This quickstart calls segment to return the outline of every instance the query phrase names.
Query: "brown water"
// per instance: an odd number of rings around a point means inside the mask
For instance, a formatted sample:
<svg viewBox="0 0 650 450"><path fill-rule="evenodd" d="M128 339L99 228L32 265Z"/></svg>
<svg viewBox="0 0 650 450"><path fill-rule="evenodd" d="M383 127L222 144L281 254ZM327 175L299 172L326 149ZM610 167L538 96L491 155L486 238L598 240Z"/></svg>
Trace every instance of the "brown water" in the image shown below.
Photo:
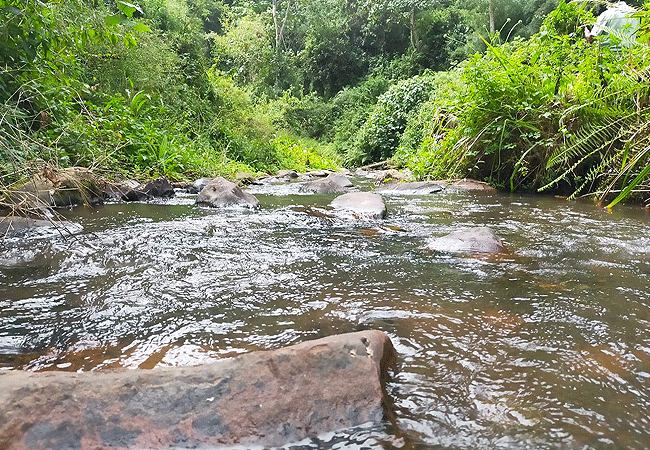
<svg viewBox="0 0 650 450"><path fill-rule="evenodd" d="M298 195L293 186L255 188L262 205L258 211L196 208L190 196L158 204L107 205L98 209L78 209L66 214L85 228L72 238L44 229L25 238L5 240L0 252L0 369L85 371L111 367L146 368L199 364L253 350L275 348L336 333L375 328L388 332L400 356L400 368L387 386L397 408L398 429L390 425L360 427L302 442L300 448L416 448L420 449L533 448L565 449L650 448L650 216L639 208L622 207L609 214L590 205L543 197L438 193L427 197L385 196L390 215L381 223L322 219L318 213L333 197ZM432 253L422 249L429 238L471 225L492 227L512 251L506 256L477 258Z"/></svg>

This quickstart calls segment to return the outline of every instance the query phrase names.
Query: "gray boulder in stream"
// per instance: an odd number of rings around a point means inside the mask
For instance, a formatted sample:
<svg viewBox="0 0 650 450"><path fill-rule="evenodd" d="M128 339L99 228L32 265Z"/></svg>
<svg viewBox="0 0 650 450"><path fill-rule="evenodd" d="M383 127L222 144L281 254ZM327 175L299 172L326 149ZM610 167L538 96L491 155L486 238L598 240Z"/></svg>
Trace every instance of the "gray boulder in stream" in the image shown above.
<svg viewBox="0 0 650 450"><path fill-rule="evenodd" d="M450 190L455 190L464 192L483 193L492 193L496 192L496 189L488 184L488 183L471 179L462 179L454 181L449 187Z"/></svg>
<svg viewBox="0 0 650 450"><path fill-rule="evenodd" d="M219 177L208 183L199 193L196 199L196 204L217 207L234 205L238 205L250 207L256 207L260 204L256 197L242 190L238 185L223 178Z"/></svg>
<svg viewBox="0 0 650 450"><path fill-rule="evenodd" d="M82 372L58 372L0 371L0 448L14 450L128 448L152 449L185 448L219 448L236 444L243 448L280 446L324 433L368 423L378 424L392 416L384 385L387 369L394 359L394 351L388 336L380 331L368 330L309 341L282 349L249 353L203 366L129 370Z"/></svg>
<svg viewBox="0 0 650 450"><path fill-rule="evenodd" d="M501 253L505 248L500 238L488 227L476 227L472 228L462 229L451 233L445 236L433 239L428 243L427 247L431 250L443 252L476 254L477 253Z"/></svg>
<svg viewBox="0 0 650 450"><path fill-rule="evenodd" d="M320 194L334 194L347 192L353 185L347 177L338 173L330 173L327 177L306 182L300 186L300 192L310 192Z"/></svg>
<svg viewBox="0 0 650 450"><path fill-rule="evenodd" d="M142 184L135 182L127 182L113 186L112 191L113 196L120 200L129 202L134 201L145 201L154 198L169 198L175 196L174 188L167 178L161 177Z"/></svg>
<svg viewBox="0 0 650 450"><path fill-rule="evenodd" d="M382 198L379 194L366 192L350 192L342 195L334 199L330 204L334 209L343 212L348 213L357 219L381 219L385 218L387 211L386 206Z"/></svg>
<svg viewBox="0 0 650 450"><path fill-rule="evenodd" d="M214 180L213 178L199 178L192 183L188 189L189 194L197 194L208 184Z"/></svg>

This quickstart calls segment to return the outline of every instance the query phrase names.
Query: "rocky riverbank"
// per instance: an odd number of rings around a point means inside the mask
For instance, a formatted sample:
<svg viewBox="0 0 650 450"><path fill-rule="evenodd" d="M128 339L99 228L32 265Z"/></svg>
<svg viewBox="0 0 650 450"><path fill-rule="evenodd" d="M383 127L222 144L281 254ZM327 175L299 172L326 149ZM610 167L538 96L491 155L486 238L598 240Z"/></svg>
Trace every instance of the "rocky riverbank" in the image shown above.
<svg viewBox="0 0 650 450"><path fill-rule="evenodd" d="M90 170L76 167L58 170L47 167L27 182L6 194L5 203L13 206L0 221L0 235L5 236L23 232L31 228L53 226L66 233L80 231L80 226L57 219L56 209L97 205L106 202L143 202L172 197L179 193L196 194L196 205L211 207L237 207L258 208L259 200L245 188L251 185L259 186L285 184L292 187L296 193L307 195L313 194L338 195L325 210L317 213L323 217L339 217L356 220L382 220L388 213L382 195L433 195L445 192L469 192L485 194L492 194L496 190L486 183L474 180L434 181L411 181L411 173L394 170L358 170L354 174L346 170L339 172L324 170L301 173L289 170L280 172L274 176L255 177L250 174L238 174L234 182L221 178L201 178L192 183L172 183L163 177L143 183L132 180L115 182L96 176ZM428 247L435 251L462 253L500 253L504 248L500 240L491 230L479 229L465 229L444 238L439 237L430 242ZM363 192L352 182L351 178L367 180Z"/></svg>

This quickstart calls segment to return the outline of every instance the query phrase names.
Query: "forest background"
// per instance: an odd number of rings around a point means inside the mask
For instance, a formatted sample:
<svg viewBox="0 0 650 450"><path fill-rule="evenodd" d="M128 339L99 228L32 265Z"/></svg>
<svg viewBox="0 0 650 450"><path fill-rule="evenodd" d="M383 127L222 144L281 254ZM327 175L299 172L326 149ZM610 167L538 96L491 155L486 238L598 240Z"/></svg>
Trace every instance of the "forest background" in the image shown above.
<svg viewBox="0 0 650 450"><path fill-rule="evenodd" d="M114 178L148 178L162 175L178 180L243 172L272 173L285 168L304 170L344 166L350 168L381 161L410 170L418 179L472 177L512 191L546 191L573 196L592 195L611 206L628 197L644 201L650 188L650 141L648 5L633 1L641 26L633 40L612 29L607 43L585 41L584 28L591 27L607 3L541 0L140 0L137 4L119 0L0 0L0 187L6 190L27 178L44 163L57 167L81 166Z"/></svg>

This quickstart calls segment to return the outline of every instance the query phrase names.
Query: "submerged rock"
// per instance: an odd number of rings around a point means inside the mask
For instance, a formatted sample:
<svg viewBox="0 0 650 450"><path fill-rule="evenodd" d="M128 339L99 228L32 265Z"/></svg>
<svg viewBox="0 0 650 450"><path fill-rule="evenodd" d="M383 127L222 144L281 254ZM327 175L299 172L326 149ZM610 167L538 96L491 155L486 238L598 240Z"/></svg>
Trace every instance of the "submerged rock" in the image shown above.
<svg viewBox="0 0 650 450"><path fill-rule="evenodd" d="M475 228L462 229L451 233L445 236L433 239L428 243L427 247L431 250L443 252L458 253L501 253L505 248L500 238L488 227L477 227Z"/></svg>
<svg viewBox="0 0 650 450"><path fill-rule="evenodd" d="M15 216L7 216L3 217L0 217L0 239L4 237L23 233L34 228L42 228L49 227L54 230L58 230L64 233L75 233L79 232L83 229L81 225L66 221L39 219Z"/></svg>
<svg viewBox="0 0 650 450"><path fill-rule="evenodd" d="M42 219L38 219L14 216L8 216L0 218L0 235L10 234L14 232L19 232L28 229L38 227L52 226L52 222Z"/></svg>
<svg viewBox="0 0 650 450"><path fill-rule="evenodd" d="M471 179L463 179L454 181L450 186L450 189L455 190L466 192L478 192L491 193L496 192L496 189L488 184L488 183Z"/></svg>
<svg viewBox="0 0 650 450"><path fill-rule="evenodd" d="M335 210L343 211L352 215L357 219L381 219L385 218L387 211L386 206L381 196L378 194L366 192L352 192L340 196L334 199L330 204Z"/></svg>
<svg viewBox="0 0 650 450"><path fill-rule="evenodd" d="M388 413L383 378L394 355L392 344L383 332L372 330L324 338L273 351L255 352L204 366L147 370L98 371L85 373L4 371L0 373L0 447L14 450L64 448L209 448L237 444L241 446L278 446L321 434L370 422L379 423Z"/></svg>
<svg viewBox="0 0 650 450"><path fill-rule="evenodd" d="M424 195L436 193L444 191L448 185L443 181L420 181L416 182L399 182L384 184L375 189L376 192L401 194L402 195Z"/></svg>
<svg viewBox="0 0 650 450"><path fill-rule="evenodd" d="M251 207L256 207L260 204L256 197L243 191L238 185L220 177L213 180L204 187L199 193L196 199L196 204L217 207L233 205L239 205Z"/></svg>
<svg viewBox="0 0 650 450"><path fill-rule="evenodd" d="M309 192L321 194L334 194L347 192L353 185L349 179L345 176L337 173L330 173L326 177L306 182L300 186L300 192Z"/></svg>

